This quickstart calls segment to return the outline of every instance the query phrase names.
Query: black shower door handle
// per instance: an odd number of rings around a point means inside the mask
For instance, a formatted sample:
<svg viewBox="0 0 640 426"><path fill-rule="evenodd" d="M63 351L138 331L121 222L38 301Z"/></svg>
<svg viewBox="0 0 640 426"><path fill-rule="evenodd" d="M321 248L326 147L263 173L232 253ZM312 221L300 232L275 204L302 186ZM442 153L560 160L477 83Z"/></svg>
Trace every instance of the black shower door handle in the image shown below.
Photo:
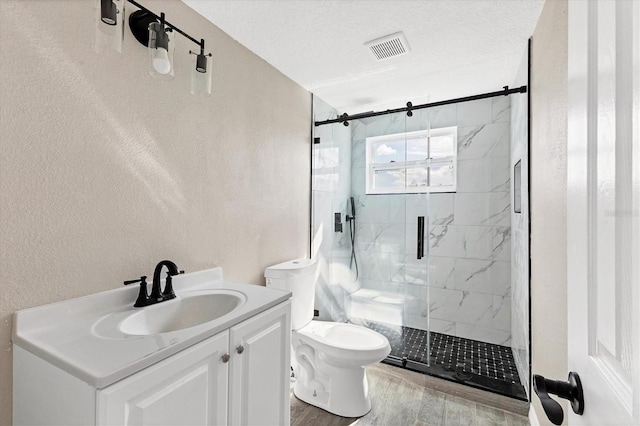
<svg viewBox="0 0 640 426"><path fill-rule="evenodd" d="M417 259L421 259L424 255L424 216L418 216L417 235Z"/></svg>

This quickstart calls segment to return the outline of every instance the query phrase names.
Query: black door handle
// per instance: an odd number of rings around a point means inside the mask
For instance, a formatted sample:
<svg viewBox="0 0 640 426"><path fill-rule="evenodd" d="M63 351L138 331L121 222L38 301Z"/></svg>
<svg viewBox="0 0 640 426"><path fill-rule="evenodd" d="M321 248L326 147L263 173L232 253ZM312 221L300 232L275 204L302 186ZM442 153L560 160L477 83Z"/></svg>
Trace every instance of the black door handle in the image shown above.
<svg viewBox="0 0 640 426"><path fill-rule="evenodd" d="M417 230L417 259L421 259L424 255L424 216L418 216L417 221L418 219Z"/></svg>
<svg viewBox="0 0 640 426"><path fill-rule="evenodd" d="M541 402L544 410L547 416L552 423L556 425L561 425L564 418L564 414L562 408L559 403L550 397L549 394L553 394L559 397L570 401L574 414L582 415L584 411L584 397L580 379L578 374L574 372L570 372L566 382L547 379L540 375L533 375L533 387Z"/></svg>

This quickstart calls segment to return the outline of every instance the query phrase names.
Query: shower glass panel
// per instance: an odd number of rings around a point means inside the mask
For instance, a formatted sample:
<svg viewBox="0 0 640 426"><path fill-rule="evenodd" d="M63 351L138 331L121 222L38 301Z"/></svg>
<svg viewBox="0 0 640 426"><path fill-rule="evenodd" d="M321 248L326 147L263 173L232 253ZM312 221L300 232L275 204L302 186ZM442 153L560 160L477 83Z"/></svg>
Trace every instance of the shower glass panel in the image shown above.
<svg viewBox="0 0 640 426"><path fill-rule="evenodd" d="M409 132L429 130L429 115L427 111L408 117L405 112L351 121L348 126L338 123L315 127L312 161L313 178L312 253L318 260L320 272L316 292L316 308L321 320L346 321L365 326L384 334L391 342L392 352L386 362L416 369L429 363L429 243L429 194L425 191L429 181L428 160L428 137ZM314 120L319 121L337 117L339 113L316 98L314 104Z"/></svg>
<svg viewBox="0 0 640 426"><path fill-rule="evenodd" d="M346 321L372 328L389 338L392 350L385 362L527 402L528 313L528 201L527 186L523 184L522 213L512 213L513 192L510 178L515 162L522 161L524 177L526 173L528 142L526 95L516 94L443 105L352 120L346 126L341 122L314 127L312 162L312 255L318 259L320 273L316 288L316 306L319 320ZM343 115L314 97L314 121L323 121ZM512 225L515 249L511 247Z"/></svg>
<svg viewBox="0 0 640 426"><path fill-rule="evenodd" d="M401 330L402 354L398 357L401 364L413 369L424 370L430 363L429 300L429 177L430 120L428 111L416 111L410 116L402 112L402 119L404 123L405 181L405 193L395 200L392 196L390 207L396 202L399 220L404 222L405 248L391 280L398 286L398 291L403 297L403 318ZM402 205L405 211L401 214Z"/></svg>
<svg viewBox="0 0 640 426"><path fill-rule="evenodd" d="M316 283L316 297L315 308L317 312L316 319L331 321L345 322L348 318L349 295L357 289L358 277L358 267L352 257L350 230L356 223L347 222L346 218L351 194L351 128L338 124L314 127L314 142L312 146L312 223L311 248L312 255L318 261L318 279ZM314 98L314 121L324 120L336 118L337 112L318 98Z"/></svg>

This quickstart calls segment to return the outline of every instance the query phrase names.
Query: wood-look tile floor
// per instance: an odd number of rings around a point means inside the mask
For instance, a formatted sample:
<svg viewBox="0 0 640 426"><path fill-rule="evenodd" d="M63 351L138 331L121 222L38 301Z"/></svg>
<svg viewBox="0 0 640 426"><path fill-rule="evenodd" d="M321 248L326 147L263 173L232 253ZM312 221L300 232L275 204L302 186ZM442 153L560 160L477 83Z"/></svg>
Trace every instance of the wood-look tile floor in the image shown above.
<svg viewBox="0 0 640 426"><path fill-rule="evenodd" d="M389 426L430 425L466 425L487 426L491 425L508 426L528 426L529 422L527 418L430 389L420 384L420 374L389 365L379 363L369 367L367 373L372 404L372 410L361 418L346 418L337 416L299 400L291 392L291 426L337 426L356 425L360 426L371 425Z"/></svg>

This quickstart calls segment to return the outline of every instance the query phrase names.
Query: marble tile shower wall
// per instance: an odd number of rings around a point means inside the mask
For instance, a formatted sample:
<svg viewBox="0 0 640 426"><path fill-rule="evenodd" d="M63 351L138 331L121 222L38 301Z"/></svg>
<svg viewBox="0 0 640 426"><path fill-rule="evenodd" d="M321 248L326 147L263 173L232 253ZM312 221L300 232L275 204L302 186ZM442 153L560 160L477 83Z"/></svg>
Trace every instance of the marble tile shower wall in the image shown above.
<svg viewBox="0 0 640 426"><path fill-rule="evenodd" d="M318 279L316 283L315 309L319 311L319 320L347 321L345 302L349 293L354 291L354 285L349 269L350 243L348 225L343 221L347 206L347 200L350 196L351 132L349 128L340 124L314 127L314 137L320 139L320 143L312 145L312 258L318 259ZM337 117L337 111L318 98L314 96L314 120L323 120ZM334 232L334 212L342 212L343 233Z"/></svg>
<svg viewBox="0 0 640 426"><path fill-rule="evenodd" d="M356 243L361 287L395 293L413 302L404 304L405 326L425 329L428 325L432 331L498 344L509 345L511 339L510 192L510 97L499 97L418 111L410 118L403 114L386 115L367 123L355 122L352 127L351 192L358 202ZM425 214L429 219L428 280L430 287L428 300L414 300L412 295L425 293L416 287L427 280L410 274L428 273L415 265L416 242L415 208L419 195L365 195L365 137L425 129L430 124L431 128L458 126L458 154L457 191L453 193L430 193Z"/></svg>

